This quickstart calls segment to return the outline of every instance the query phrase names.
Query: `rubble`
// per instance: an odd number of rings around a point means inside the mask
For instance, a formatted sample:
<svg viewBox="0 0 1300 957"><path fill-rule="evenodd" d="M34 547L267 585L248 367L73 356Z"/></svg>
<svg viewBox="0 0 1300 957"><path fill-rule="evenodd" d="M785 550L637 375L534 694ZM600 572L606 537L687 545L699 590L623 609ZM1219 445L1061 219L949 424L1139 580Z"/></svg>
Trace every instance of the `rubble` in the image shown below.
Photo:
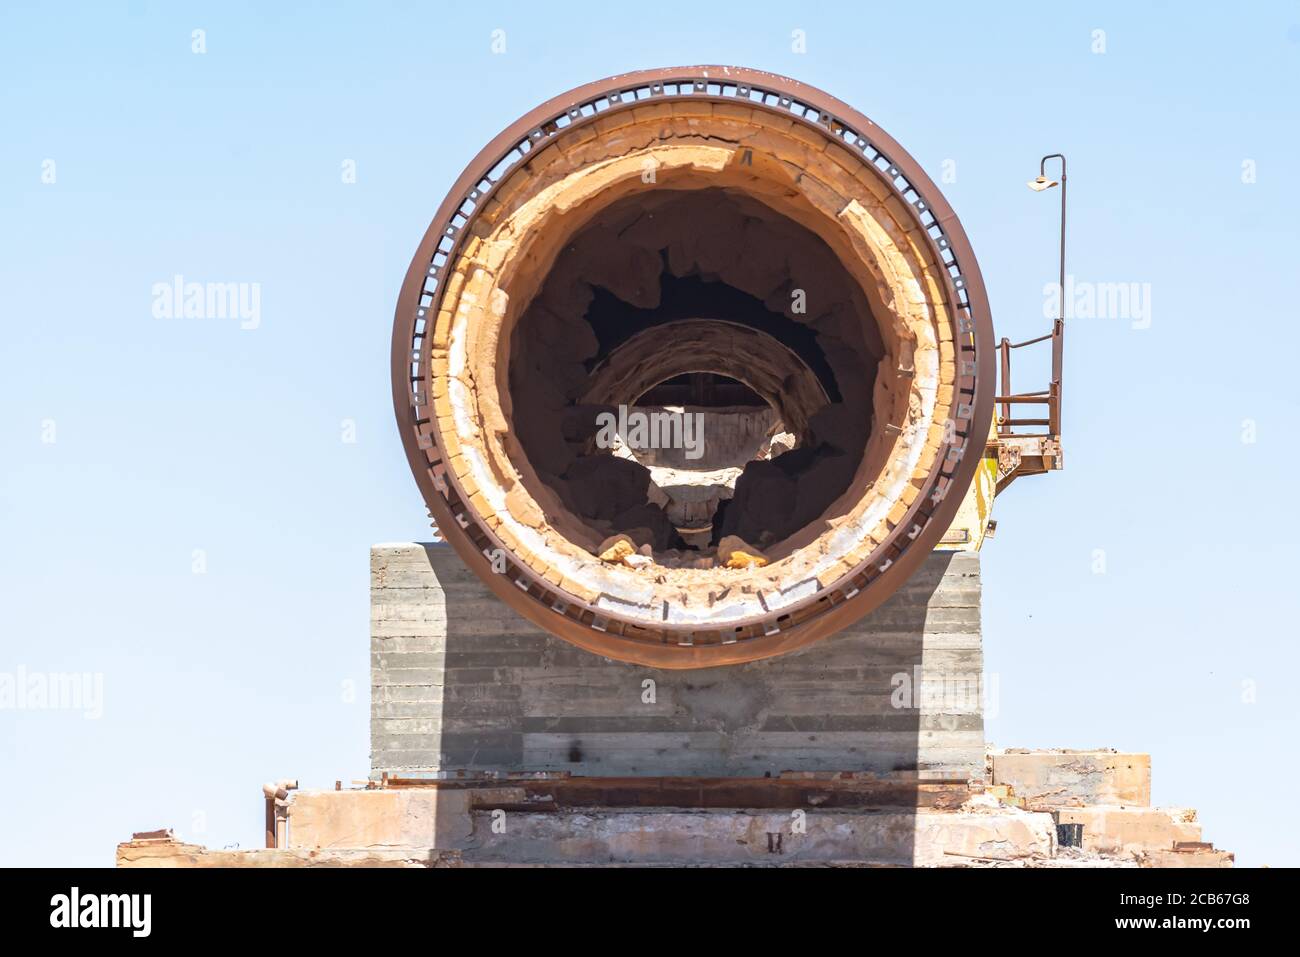
<svg viewBox="0 0 1300 957"><path fill-rule="evenodd" d="M722 538L718 545L717 555L727 568L740 569L751 567L762 567L768 563L768 559L755 548L737 536L729 535Z"/></svg>

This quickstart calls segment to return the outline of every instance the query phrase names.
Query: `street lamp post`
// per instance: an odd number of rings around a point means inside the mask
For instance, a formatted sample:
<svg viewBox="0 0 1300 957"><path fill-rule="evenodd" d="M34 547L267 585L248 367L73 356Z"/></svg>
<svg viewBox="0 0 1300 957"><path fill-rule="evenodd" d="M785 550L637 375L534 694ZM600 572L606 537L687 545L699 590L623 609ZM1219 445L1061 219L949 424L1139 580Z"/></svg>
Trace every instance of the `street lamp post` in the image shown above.
<svg viewBox="0 0 1300 957"><path fill-rule="evenodd" d="M1052 337L1052 371L1051 394L1053 398L1050 430L1055 436L1060 434L1060 413L1063 358L1063 335L1064 329L1066 261L1066 208L1067 190L1066 157L1060 153L1045 155L1040 161L1040 172L1037 178L1027 183L1030 189L1041 192L1059 185L1061 190L1058 300L1059 314L1054 326ZM1046 163L1053 158L1059 160L1061 169L1059 181L1049 179L1046 175Z"/></svg>

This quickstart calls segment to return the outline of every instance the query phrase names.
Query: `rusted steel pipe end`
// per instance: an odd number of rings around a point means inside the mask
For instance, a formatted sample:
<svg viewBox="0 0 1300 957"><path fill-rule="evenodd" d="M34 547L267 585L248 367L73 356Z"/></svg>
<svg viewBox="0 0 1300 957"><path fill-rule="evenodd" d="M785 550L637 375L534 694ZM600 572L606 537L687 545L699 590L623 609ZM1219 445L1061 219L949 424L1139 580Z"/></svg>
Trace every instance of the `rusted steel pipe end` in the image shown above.
<svg viewBox="0 0 1300 957"><path fill-rule="evenodd" d="M824 93L784 77L733 67L685 67L614 76L559 96L520 119L485 148L452 188L415 255L402 289L394 323L392 372L396 415L410 464L436 525L469 566L517 611L561 638L608 657L670 669L722 665L777 655L829 635L867 613L900 586L945 533L983 455L994 396L994 338L984 289L970 245L949 206L914 160L866 118Z"/></svg>

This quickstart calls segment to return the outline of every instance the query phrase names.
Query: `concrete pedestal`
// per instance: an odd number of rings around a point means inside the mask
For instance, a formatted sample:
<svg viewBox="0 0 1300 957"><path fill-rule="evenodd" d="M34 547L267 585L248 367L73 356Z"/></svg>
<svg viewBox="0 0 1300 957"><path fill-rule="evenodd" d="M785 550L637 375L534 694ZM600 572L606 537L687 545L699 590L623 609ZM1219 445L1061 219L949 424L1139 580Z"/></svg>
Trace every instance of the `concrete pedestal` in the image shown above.
<svg viewBox="0 0 1300 957"><path fill-rule="evenodd" d="M984 764L979 559L976 553L935 552L900 592L856 626L799 652L740 666L668 672L605 659L548 635L498 600L446 545L390 544L372 548L372 775L415 776L451 772L565 772L587 776L757 776L790 771L917 771L934 778L983 778Z"/></svg>
<svg viewBox="0 0 1300 957"><path fill-rule="evenodd" d="M738 666L669 672L611 661L553 639L495 598L446 545L397 544L372 549L372 780L357 789L301 790L288 779L265 800L272 845L257 851L217 851L177 841L168 828L139 833L117 848L120 867L874 866L1011 867L1227 867L1234 857L1204 842L1194 809L1150 807L1149 756L1111 751L1000 751L986 756L983 742L979 563L975 553L934 553L892 600L850 630L786 656ZM986 759L994 780L983 782Z"/></svg>

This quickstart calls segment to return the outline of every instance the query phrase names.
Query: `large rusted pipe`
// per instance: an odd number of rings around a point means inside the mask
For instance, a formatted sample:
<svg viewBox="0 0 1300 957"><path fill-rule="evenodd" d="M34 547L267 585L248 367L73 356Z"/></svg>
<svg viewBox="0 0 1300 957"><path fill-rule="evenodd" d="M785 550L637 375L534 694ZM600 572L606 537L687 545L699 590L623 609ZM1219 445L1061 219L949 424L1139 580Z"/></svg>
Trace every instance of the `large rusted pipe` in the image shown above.
<svg viewBox="0 0 1300 957"><path fill-rule="evenodd" d="M632 73L589 84L539 106L487 145L452 188L415 254L399 297L393 335L393 398L406 453L435 523L469 566L520 613L567 641L614 658L674 669L727 664L779 654L831 634L871 610L897 589L945 533L982 457L993 409L995 343L986 297L973 253L952 210L916 162L869 120L829 95L784 77L733 67L688 67ZM599 422L683 407L704 430L700 455L740 455L732 468L693 471L690 452L640 448L630 433L602 443ZM704 509L703 525L684 529L682 516Z"/></svg>

